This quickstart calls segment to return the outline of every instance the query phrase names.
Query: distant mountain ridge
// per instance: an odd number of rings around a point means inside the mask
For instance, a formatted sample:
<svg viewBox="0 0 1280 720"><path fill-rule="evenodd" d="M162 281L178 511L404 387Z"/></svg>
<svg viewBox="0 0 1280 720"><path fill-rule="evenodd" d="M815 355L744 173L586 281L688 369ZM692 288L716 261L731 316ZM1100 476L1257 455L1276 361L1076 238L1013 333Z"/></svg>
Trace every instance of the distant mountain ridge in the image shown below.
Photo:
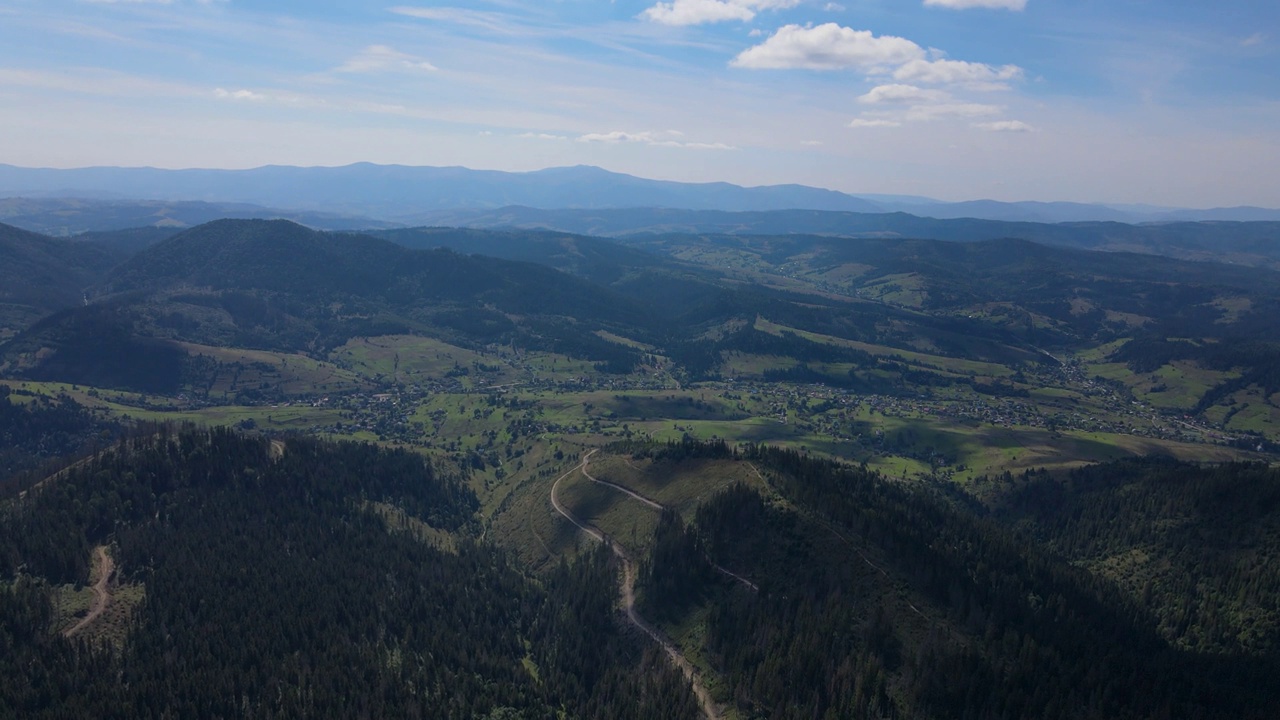
<svg viewBox="0 0 1280 720"><path fill-rule="evenodd" d="M1280 222L1177 222L1136 225L1117 222L1046 223L968 218L938 219L903 213L865 213L804 210L737 212L648 209L546 210L525 207L511 207L494 210L467 210L441 211L422 218L430 225L495 229L547 230L604 237L676 234L773 235L811 235L858 238L903 238L966 242L1015 238L1052 246L1103 251L1123 251L1185 259L1280 268Z"/></svg>
<svg viewBox="0 0 1280 720"><path fill-rule="evenodd" d="M219 219L286 219L312 228L337 231L387 228L397 225L369 218L316 211L293 211L274 209L246 203L216 203L180 200L115 200L65 197L61 198L18 198L0 199L0 222L34 232L57 237L68 237L90 232L102 232L147 227L168 230L172 233Z"/></svg>
<svg viewBox="0 0 1280 720"><path fill-rule="evenodd" d="M230 170L97 167L74 169L24 168L0 164L0 197L124 199L250 204L290 210L366 216L378 221L422 225L426 214L445 210L498 208L515 205L547 209L663 208L732 211L811 210L873 213L902 212L941 219L962 217L1029 222L1111 221L1128 223L1207 220L1280 221L1280 210L1247 207L1201 210L1056 202L1004 202L985 200L951 203L915 196L869 194L865 196L794 184L744 187L725 182L691 183L646 179L589 166L560 167L528 172L509 172L450 167L355 164L338 167L267 166L244 170Z"/></svg>

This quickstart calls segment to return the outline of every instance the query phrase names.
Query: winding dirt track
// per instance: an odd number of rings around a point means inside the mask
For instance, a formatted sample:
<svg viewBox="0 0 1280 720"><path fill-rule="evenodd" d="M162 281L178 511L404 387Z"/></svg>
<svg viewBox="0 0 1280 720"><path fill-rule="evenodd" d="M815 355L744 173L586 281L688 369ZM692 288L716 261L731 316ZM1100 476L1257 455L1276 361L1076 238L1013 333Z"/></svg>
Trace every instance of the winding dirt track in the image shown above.
<svg viewBox="0 0 1280 720"><path fill-rule="evenodd" d="M97 582L91 588L95 596L89 613L74 626L64 632L64 636L70 638L77 634L100 617L107 608L111 600L111 596L108 585L115 568L114 562L107 553L105 547L99 546L95 552L98 563L99 575Z"/></svg>
<svg viewBox="0 0 1280 720"><path fill-rule="evenodd" d="M589 453L580 465L583 475L593 482L621 492L660 512L664 510L664 506L654 500L620 485L605 480L601 480L591 475L587 468L589 459ZM749 580L715 563L708 557L708 561L714 569L746 586L754 592L758 592L758 586Z"/></svg>
<svg viewBox="0 0 1280 720"><path fill-rule="evenodd" d="M639 615L635 608L635 586L637 574L635 564L620 545L614 542L601 531L579 520L560 503L558 496L559 483L580 469L588 479L615 488L660 509L660 505L618 486L597 480L589 475L586 468L593 450L584 455L582 462L561 476L553 483L550 494L551 504L558 513L589 536L606 545L622 561L623 573L620 591L623 608L629 621L661 646L673 664L679 668L689 682L699 702L704 716L710 720L718 720L723 717L696 669L675 645Z"/></svg>

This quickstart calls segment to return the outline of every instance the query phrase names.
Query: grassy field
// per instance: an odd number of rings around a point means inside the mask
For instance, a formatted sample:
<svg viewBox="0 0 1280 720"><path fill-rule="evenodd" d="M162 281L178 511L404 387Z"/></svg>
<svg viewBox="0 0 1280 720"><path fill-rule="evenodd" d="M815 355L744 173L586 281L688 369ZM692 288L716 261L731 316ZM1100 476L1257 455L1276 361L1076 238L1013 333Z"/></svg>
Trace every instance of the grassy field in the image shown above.
<svg viewBox="0 0 1280 720"><path fill-rule="evenodd" d="M316 408L303 405L290 406L218 406L185 411L151 411L125 407L115 409L121 417L155 421L190 422L200 425L234 425L251 421L258 429L288 431L307 431L314 427L331 425L342 421L342 415L339 410L331 408Z"/></svg>
<svg viewBox="0 0 1280 720"><path fill-rule="evenodd" d="M1280 394L1267 397L1256 385L1233 394L1217 406L1208 410L1205 414L1210 420L1221 423L1225 421L1227 430L1260 433L1269 438L1275 439L1280 436Z"/></svg>
<svg viewBox="0 0 1280 720"><path fill-rule="evenodd" d="M191 356L210 358L218 363L218 367L209 378L202 378L206 383L205 388L212 397L233 398L239 392L269 387L277 389L285 395L311 395L319 393L343 393L372 387L369 383L351 370L301 355L235 348L224 348L186 343L179 343Z"/></svg>
<svg viewBox="0 0 1280 720"><path fill-rule="evenodd" d="M879 357L900 359L910 364L935 367L960 375L973 375L987 377L1007 377L1014 374L1013 370L999 364L953 358L855 341L799 330L771 322L762 317L756 320L755 328L760 331L780 336L783 332L790 332L810 341L858 350Z"/></svg>
<svg viewBox="0 0 1280 720"><path fill-rule="evenodd" d="M604 330L596 330L595 335L610 342L643 351L650 352L656 350L653 346L620 336Z"/></svg>
<svg viewBox="0 0 1280 720"><path fill-rule="evenodd" d="M877 300L892 305L917 309L923 307L929 296L925 280L922 276L916 273L888 275L862 285L859 289L860 296Z"/></svg>
<svg viewBox="0 0 1280 720"><path fill-rule="evenodd" d="M577 464L584 448L561 444L563 460L532 472L514 475L508 478L509 491L493 508L486 533L487 537L515 554L525 566L538 572L554 565L562 557L574 557L589 542L576 527L558 515L550 504L549 496L553 482ZM562 486L571 481L567 476Z"/></svg>
<svg viewBox="0 0 1280 720"><path fill-rule="evenodd" d="M1099 362L1085 365L1086 372L1091 376L1097 376L1124 384L1139 399L1161 409L1188 410L1194 407L1207 392L1221 383L1239 377L1239 373L1208 370L1190 361L1174 361L1151 373L1133 373L1125 363Z"/></svg>
<svg viewBox="0 0 1280 720"><path fill-rule="evenodd" d="M368 338L355 338L332 351L329 357L334 364L377 382L407 384L443 379L451 373L467 372L467 378L473 373L492 384L515 381L515 373L497 357L454 346L439 340L418 336L394 335Z"/></svg>

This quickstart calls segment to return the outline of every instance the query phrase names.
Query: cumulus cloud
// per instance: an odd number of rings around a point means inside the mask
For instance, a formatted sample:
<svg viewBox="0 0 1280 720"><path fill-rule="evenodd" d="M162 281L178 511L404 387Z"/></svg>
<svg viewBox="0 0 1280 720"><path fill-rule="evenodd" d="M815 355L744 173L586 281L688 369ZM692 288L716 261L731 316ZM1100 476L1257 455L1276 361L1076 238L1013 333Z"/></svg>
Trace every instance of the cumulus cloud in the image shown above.
<svg viewBox="0 0 1280 720"><path fill-rule="evenodd" d="M893 74L894 79L905 82L915 82L929 84L955 84L964 85L974 89L1007 89L1009 82L1021 79L1024 74L1023 69L1015 65L1006 65L997 67L986 64L944 59L933 60L915 59L905 63L895 70Z"/></svg>
<svg viewBox="0 0 1280 720"><path fill-rule="evenodd" d="M1016 120L999 121L982 123L975 124L975 127L992 132L1009 132L1022 133L1034 131L1034 127L1024 122Z"/></svg>
<svg viewBox="0 0 1280 720"><path fill-rule="evenodd" d="M795 68L829 70L852 68L867 72L881 72L890 67L898 66L925 57L925 50L912 41L896 36L875 36L871 31L855 30L831 22L809 28L793 24L784 26L762 43L740 53L730 64L735 67L754 69L788 69Z"/></svg>
<svg viewBox="0 0 1280 720"><path fill-rule="evenodd" d="M561 141L568 140L568 138L560 135L545 133L524 132L516 136L523 139L530 139L554 141Z"/></svg>
<svg viewBox="0 0 1280 720"><path fill-rule="evenodd" d="M858 102L865 104L917 104L929 102L942 102L950 99L950 95L944 91L924 89L915 86L902 84L890 84L875 87L867 93L858 98Z"/></svg>
<svg viewBox="0 0 1280 720"><path fill-rule="evenodd" d="M642 12L640 17L662 24L677 26L694 25L727 21L751 21L760 10L788 8L798 4L800 0L673 0L669 2L660 2Z"/></svg>
<svg viewBox="0 0 1280 720"><path fill-rule="evenodd" d="M981 8L988 9L1004 9L1016 11L1023 11L1028 0L924 0L924 5L958 10L963 9Z"/></svg>
<svg viewBox="0 0 1280 720"><path fill-rule="evenodd" d="M365 48L342 65L335 69L336 72L353 73L363 73L385 71L433 72L439 68L419 57L398 51L386 45L373 45Z"/></svg>
<svg viewBox="0 0 1280 720"><path fill-rule="evenodd" d="M897 121L882 119L872 119L858 118L853 120L849 123L849 127L854 128L877 128L898 127L902 124Z"/></svg>
<svg viewBox="0 0 1280 720"><path fill-rule="evenodd" d="M661 147L710 150L734 150L733 146L721 143L688 142L681 139L684 135L677 131L656 132L650 131L637 132L614 131L606 133L591 133L582 135L577 138L578 142L586 143L619 144L633 143Z"/></svg>

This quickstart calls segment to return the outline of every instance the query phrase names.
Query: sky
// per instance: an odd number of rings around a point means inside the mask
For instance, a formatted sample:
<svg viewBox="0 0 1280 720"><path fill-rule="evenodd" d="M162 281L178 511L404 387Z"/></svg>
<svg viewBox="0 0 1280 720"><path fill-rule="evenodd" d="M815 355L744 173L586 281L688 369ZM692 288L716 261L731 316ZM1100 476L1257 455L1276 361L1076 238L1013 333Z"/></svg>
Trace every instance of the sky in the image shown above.
<svg viewBox="0 0 1280 720"><path fill-rule="evenodd" d="M1054 200L1198 207L1253 205L1280 208L1280 4L1273 0L596 0L487 0L469 3L390 0L387 4L329 0L0 0L0 163L32 167L124 166L246 168L272 164L312 166L368 162L524 171L585 163L645 177L752 185L798 183L857 193L912 194L944 199Z"/></svg>

